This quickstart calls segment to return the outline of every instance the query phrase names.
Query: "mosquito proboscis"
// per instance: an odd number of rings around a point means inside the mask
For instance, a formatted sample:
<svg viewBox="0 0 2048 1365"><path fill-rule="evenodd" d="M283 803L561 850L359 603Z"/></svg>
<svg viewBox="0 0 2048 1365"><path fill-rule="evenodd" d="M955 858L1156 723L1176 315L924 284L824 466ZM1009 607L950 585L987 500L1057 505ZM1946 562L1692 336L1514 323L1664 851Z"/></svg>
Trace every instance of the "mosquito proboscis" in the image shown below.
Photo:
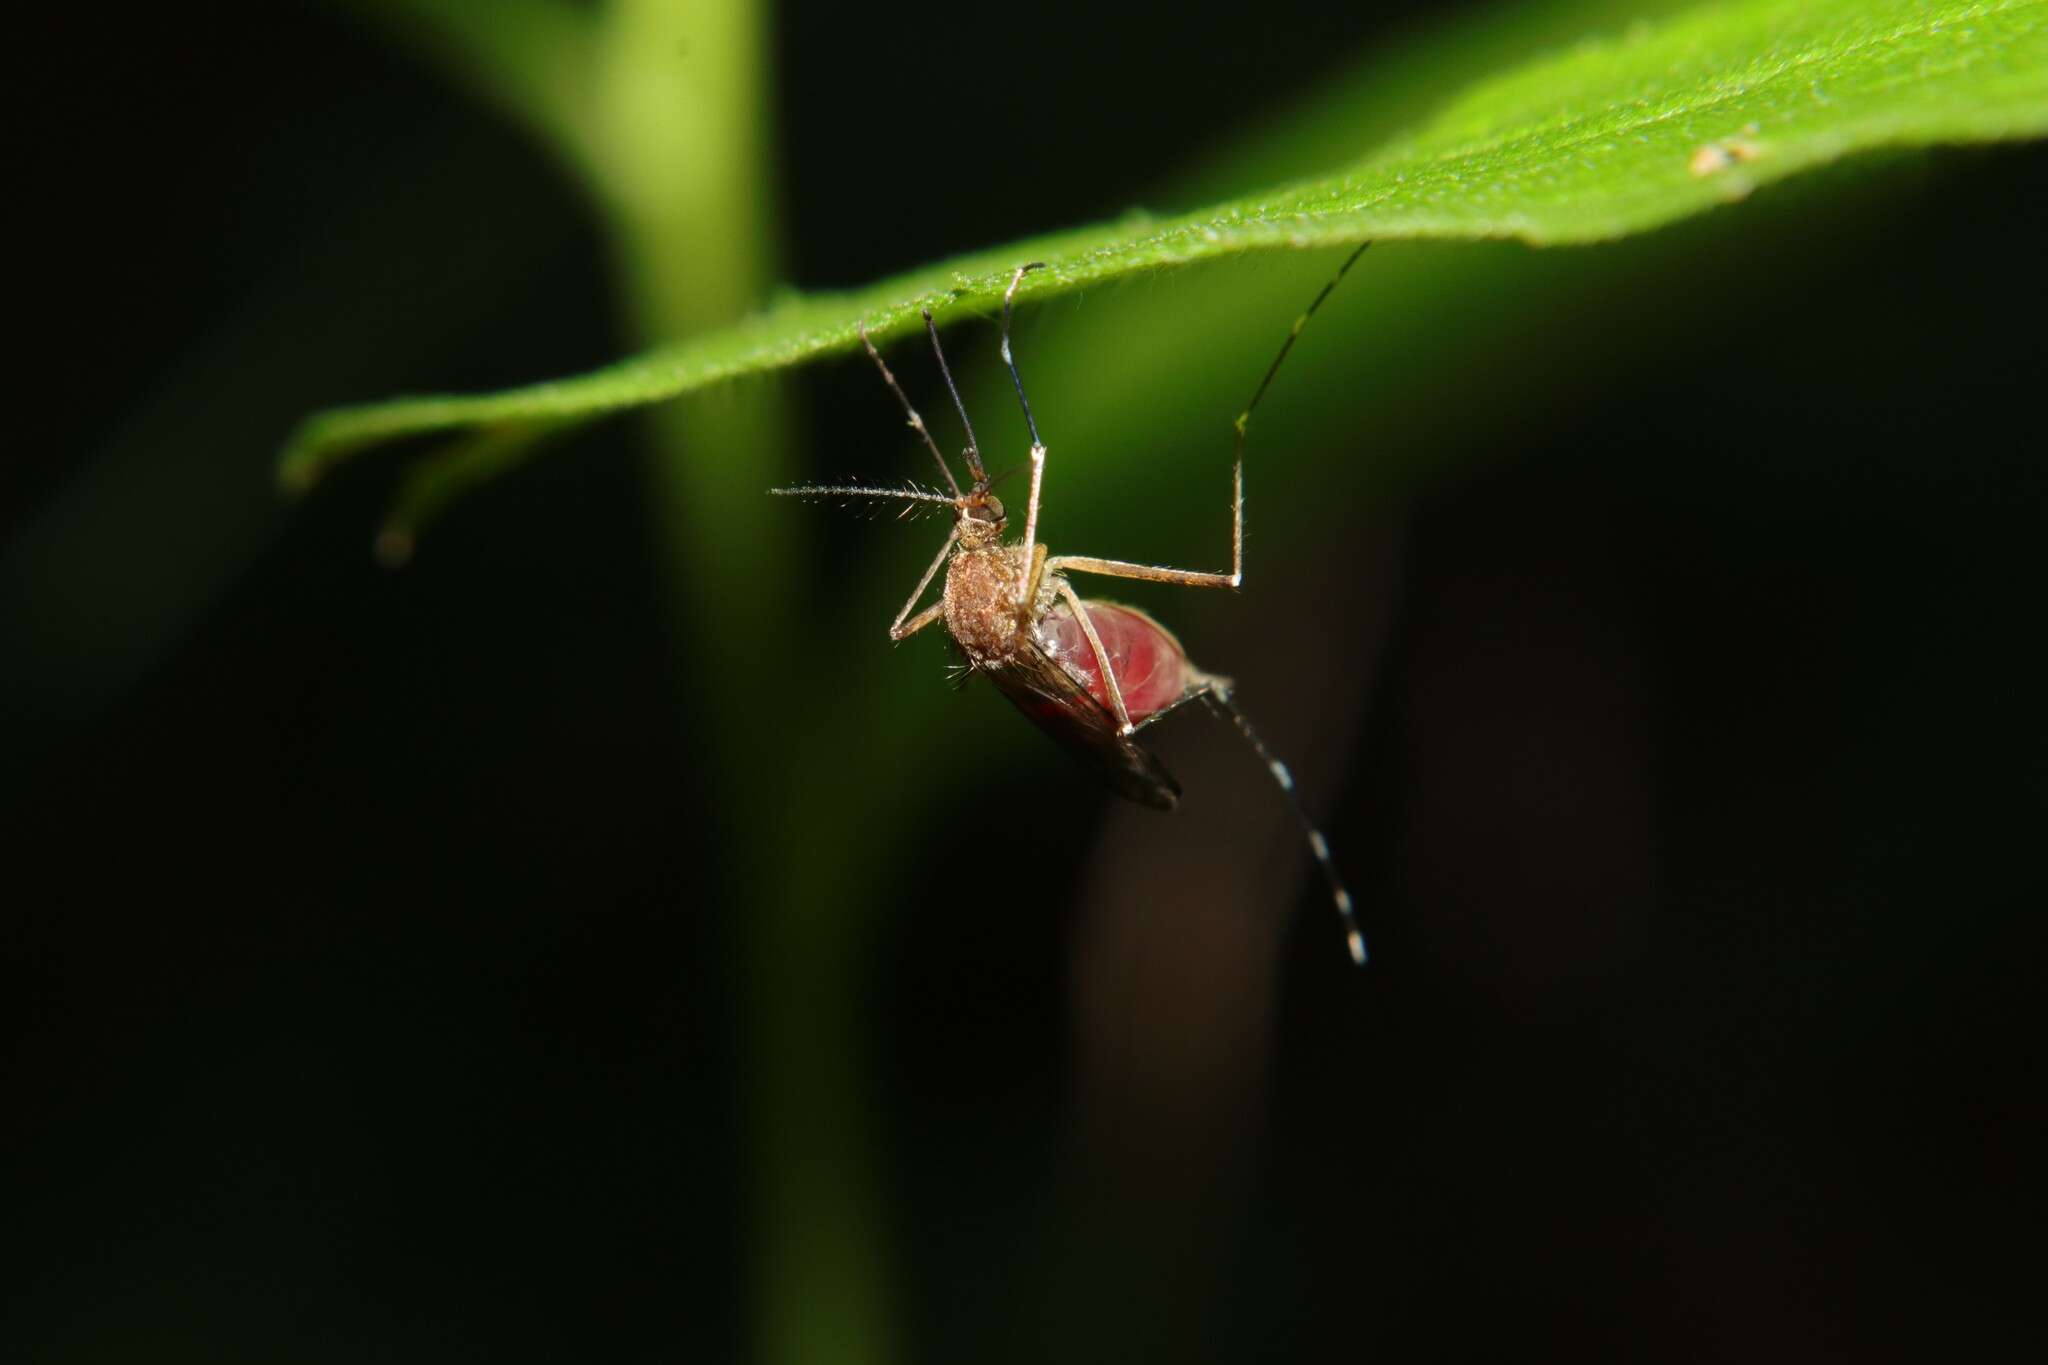
<svg viewBox="0 0 2048 1365"><path fill-rule="evenodd" d="M1237 704L1230 679L1195 668L1175 636L1151 616L1130 606L1081 598L1067 579L1074 573L1235 591L1243 583L1243 454L1249 421L1305 326L1370 243L1355 249L1295 323L1235 423L1231 571L1205 572L1083 556L1050 555L1037 533L1046 452L1012 352L1010 337L1014 298L1024 278L1043 263L1018 266L1004 294L1000 350L1030 433L1026 511L1021 542L1007 542L1008 513L996 495L928 308L922 315L938 365L967 435L963 456L970 480L964 490L922 418L861 325L862 344L941 471L948 491L857 485L808 485L770 490L781 495L843 499L893 499L952 507L955 523L888 630L895 642L942 621L971 674L983 674L1030 719L1123 797L1164 811L1176 805L1180 787L1153 754L1136 741L1138 733L1191 703L1200 703L1235 727L1272 774L1329 886L1352 959L1362 967L1367 959L1365 940L1325 837L1310 818L1287 766L1273 754ZM938 600L920 610L916 607L943 566L946 575Z"/></svg>

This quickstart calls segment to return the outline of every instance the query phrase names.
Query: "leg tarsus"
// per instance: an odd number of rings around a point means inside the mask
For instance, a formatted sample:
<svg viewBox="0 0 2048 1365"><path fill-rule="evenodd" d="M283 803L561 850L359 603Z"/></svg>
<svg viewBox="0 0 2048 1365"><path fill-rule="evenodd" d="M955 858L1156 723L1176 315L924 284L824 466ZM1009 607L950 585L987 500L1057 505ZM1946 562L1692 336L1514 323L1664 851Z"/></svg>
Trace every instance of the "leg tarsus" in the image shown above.
<svg viewBox="0 0 2048 1365"><path fill-rule="evenodd" d="M1043 446L1011 351L1010 338L1013 299L1026 273L1045 267L1043 262L1031 262L1017 268L1005 292L1000 352L1011 377L1027 422L1033 446Z"/></svg>
<svg viewBox="0 0 2048 1365"><path fill-rule="evenodd" d="M1324 835L1310 819L1298 793L1290 770L1270 751L1235 702L1227 680L1210 677L1189 694L1200 697L1220 718L1231 722L1266 765L1293 813L1327 882L1346 937L1347 948L1354 963L1362 967L1368 961L1365 940L1357 922L1352 898L1338 873Z"/></svg>
<svg viewBox="0 0 2048 1365"><path fill-rule="evenodd" d="M963 453L976 489L985 489L989 481L982 463L975 433L944 356L931 311L927 308L921 311L942 376L962 420L966 435L966 448Z"/></svg>
<svg viewBox="0 0 2048 1365"><path fill-rule="evenodd" d="M864 320L858 327L861 342L886 383L905 411L909 424L922 438L933 456L955 498L960 496L959 486L935 441L926 427L921 416L909 400L869 337Z"/></svg>

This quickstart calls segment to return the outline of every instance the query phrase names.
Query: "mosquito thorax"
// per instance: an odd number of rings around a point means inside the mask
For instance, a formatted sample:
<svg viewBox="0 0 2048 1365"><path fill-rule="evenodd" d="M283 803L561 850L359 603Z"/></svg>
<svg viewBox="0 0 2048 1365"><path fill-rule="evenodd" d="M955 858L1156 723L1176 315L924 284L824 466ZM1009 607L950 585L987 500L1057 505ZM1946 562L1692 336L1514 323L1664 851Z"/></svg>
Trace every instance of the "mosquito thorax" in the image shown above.
<svg viewBox="0 0 2048 1365"><path fill-rule="evenodd" d="M972 661L979 665L999 664L1014 653L1021 640L1027 615L1019 607L1018 586L1023 565L1022 546L990 544L964 544L949 560L944 597L944 611L947 630Z"/></svg>

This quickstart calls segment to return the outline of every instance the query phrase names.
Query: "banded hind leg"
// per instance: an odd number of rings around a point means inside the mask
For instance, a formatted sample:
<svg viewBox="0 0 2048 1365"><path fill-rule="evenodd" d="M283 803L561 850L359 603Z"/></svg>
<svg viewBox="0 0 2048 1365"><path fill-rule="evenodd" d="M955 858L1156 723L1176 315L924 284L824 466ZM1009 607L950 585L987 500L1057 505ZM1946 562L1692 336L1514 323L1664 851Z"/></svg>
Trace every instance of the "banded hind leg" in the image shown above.
<svg viewBox="0 0 2048 1365"><path fill-rule="evenodd" d="M1343 926L1350 955L1356 964L1364 967L1368 959L1366 943L1356 917L1354 903L1336 867L1327 839L1310 817L1300 797L1291 769L1274 754L1235 702L1231 680L1213 675L1201 675L1180 699L1143 720L1135 729L1142 730L1198 700L1220 718L1231 723L1254 751L1280 789L1328 885L1332 900Z"/></svg>

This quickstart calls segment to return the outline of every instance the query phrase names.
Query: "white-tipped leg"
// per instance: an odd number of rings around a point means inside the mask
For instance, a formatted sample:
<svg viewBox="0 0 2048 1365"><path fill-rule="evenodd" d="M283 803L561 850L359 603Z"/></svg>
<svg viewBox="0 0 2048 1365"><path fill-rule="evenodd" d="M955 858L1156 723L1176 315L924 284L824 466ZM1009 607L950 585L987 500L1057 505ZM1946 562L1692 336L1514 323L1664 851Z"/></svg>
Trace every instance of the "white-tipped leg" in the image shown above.
<svg viewBox="0 0 2048 1365"><path fill-rule="evenodd" d="M1213 678L1197 693L1219 716L1231 722L1264 763L1286 799L1325 878L1344 931L1349 955L1361 967L1367 963L1366 943L1357 922L1353 902L1337 870L1326 839L1309 817L1300 799L1291 771L1270 751L1234 701L1227 683Z"/></svg>

